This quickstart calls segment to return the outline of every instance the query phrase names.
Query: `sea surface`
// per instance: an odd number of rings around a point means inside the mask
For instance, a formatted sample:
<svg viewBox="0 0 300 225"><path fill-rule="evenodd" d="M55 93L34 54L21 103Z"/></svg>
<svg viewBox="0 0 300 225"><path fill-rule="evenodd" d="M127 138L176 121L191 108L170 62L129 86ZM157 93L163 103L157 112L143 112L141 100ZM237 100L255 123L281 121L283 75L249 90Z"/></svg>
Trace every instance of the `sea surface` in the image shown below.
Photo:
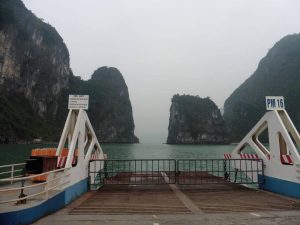
<svg viewBox="0 0 300 225"><path fill-rule="evenodd" d="M230 152L234 149L235 145L178 145L156 144L145 144L103 144L101 145L103 152L107 154L109 159L186 159L209 158L218 158L222 159L225 152ZM50 145L33 145L10 144L6 145L0 145L0 165L5 165L15 163L20 163L24 161L29 158L32 149L46 147L58 147L54 144Z"/></svg>

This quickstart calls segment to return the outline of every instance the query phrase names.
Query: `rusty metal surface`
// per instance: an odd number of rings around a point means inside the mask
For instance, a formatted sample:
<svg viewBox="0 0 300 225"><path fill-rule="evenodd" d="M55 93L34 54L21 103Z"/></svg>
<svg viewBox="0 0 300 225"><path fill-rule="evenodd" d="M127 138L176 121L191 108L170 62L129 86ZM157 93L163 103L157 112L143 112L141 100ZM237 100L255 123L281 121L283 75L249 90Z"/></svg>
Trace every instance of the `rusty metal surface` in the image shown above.
<svg viewBox="0 0 300 225"><path fill-rule="evenodd" d="M70 210L69 214L75 215L94 214L188 214L232 212L248 212L277 211L300 210L300 201L291 199L271 193L223 181L217 184L211 183L211 180L220 181L222 178L212 176L206 173L195 174L203 179L203 184L199 185L182 185L168 184L168 179L166 175L162 176L158 175L156 177L161 185L124 185L106 184L84 201ZM129 173L124 173L114 177L114 182L119 183L125 182L122 179L131 179ZM146 180L150 177L135 174L135 178L141 179L141 184L145 178ZM193 179L190 174L185 174L185 179ZM205 179L210 180L205 183ZM116 181L120 178L120 182Z"/></svg>
<svg viewBox="0 0 300 225"><path fill-rule="evenodd" d="M188 197L193 200L194 204L198 206L200 210L206 213L227 212L246 212L269 211L296 210L300 210L300 204L299 200L295 200L271 193L266 192L261 190L248 188L240 185L232 184L225 184L221 185L182 186L181 191Z"/></svg>
<svg viewBox="0 0 300 225"><path fill-rule="evenodd" d="M106 185L95 193L85 201L70 211L69 214L158 214L183 213L185 214L190 212L176 196L168 185L147 185L143 186L123 185Z"/></svg>

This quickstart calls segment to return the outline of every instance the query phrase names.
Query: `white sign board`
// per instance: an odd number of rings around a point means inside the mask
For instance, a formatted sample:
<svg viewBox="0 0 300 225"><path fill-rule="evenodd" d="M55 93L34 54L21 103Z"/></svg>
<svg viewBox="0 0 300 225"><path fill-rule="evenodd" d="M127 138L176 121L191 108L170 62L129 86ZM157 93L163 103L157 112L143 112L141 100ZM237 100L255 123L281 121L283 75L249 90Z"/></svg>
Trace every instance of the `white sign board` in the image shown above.
<svg viewBox="0 0 300 225"><path fill-rule="evenodd" d="M68 109L83 109L87 110L88 109L89 99L89 95L69 95Z"/></svg>
<svg viewBox="0 0 300 225"><path fill-rule="evenodd" d="M269 110L283 110L285 109L284 98L283 96L266 96L266 109Z"/></svg>

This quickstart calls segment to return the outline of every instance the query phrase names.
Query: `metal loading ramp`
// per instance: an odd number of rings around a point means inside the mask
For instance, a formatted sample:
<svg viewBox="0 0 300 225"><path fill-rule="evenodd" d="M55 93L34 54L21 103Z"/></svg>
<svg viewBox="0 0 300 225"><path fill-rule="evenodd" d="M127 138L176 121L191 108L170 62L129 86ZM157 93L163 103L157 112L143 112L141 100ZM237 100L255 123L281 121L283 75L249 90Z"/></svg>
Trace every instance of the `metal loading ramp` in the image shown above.
<svg viewBox="0 0 300 225"><path fill-rule="evenodd" d="M89 198L78 206L71 210L69 214L159 214L163 213L168 214L176 214L181 213L186 214L190 212L180 200L176 196L168 185L159 186L155 185L140 186L124 185L106 185L96 192Z"/></svg>
<svg viewBox="0 0 300 225"><path fill-rule="evenodd" d="M251 212L285 210L300 210L300 201L294 200L254 188L245 187L248 185L255 187L264 182L264 171L262 159L183 159L179 160L169 159L136 159L134 160L95 160L90 162L90 187L95 190L91 196L70 210L69 214L73 215L106 214L149 214L153 215L158 214L196 214L230 212ZM102 168L100 171L96 168Z"/></svg>
<svg viewBox="0 0 300 225"><path fill-rule="evenodd" d="M192 186L182 187L182 192L192 200L194 204L198 206L200 210L206 213L229 212L249 212L272 211L300 210L300 201L298 200L289 199L285 197L271 193L266 192L261 190L248 188L240 185L234 184L226 184L222 185L214 186L210 185L199 187Z"/></svg>
<svg viewBox="0 0 300 225"><path fill-rule="evenodd" d="M166 183L159 185L125 185L105 184L98 190L93 192L90 197L70 210L69 214L73 215L106 214L195 214L210 213L233 212L249 212L272 211L279 211L300 210L300 201L288 198L275 194L256 189L248 188L241 185L231 183L227 183L192 185L181 185L168 183L166 178ZM214 179L207 175L207 179ZM121 176L119 173L119 178L123 179Z"/></svg>

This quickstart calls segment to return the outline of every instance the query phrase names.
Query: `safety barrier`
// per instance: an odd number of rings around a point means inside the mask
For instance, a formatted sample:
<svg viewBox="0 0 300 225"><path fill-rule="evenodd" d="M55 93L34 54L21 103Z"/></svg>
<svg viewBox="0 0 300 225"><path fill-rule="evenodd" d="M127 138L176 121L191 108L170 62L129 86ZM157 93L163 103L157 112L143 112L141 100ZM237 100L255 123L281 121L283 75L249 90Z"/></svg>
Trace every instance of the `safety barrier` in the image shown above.
<svg viewBox="0 0 300 225"><path fill-rule="evenodd" d="M90 183L91 185L114 184L141 184L145 185L150 184L156 184L175 183L176 179L176 160L172 159L138 159L136 160L93 160L93 166L89 166ZM99 171L95 168L104 168ZM168 176L168 181L166 181L165 176Z"/></svg>
<svg viewBox="0 0 300 225"><path fill-rule="evenodd" d="M11 185L13 183L13 178L22 176L22 174L21 174L25 165L25 163L20 163L16 164L4 165L0 166L0 178L2 179L7 178L11 178L12 180L10 181Z"/></svg>
<svg viewBox="0 0 300 225"><path fill-rule="evenodd" d="M92 188L98 187L104 184L130 184L135 185L158 184L177 184L181 185L204 184L215 184L227 182L242 184L258 184L263 182L264 171L263 166L263 161L260 159L233 159L229 158L229 159L185 159L178 160L172 159L149 159L127 160L92 160L89 168L90 184ZM96 168L104 168L98 171Z"/></svg>
<svg viewBox="0 0 300 225"><path fill-rule="evenodd" d="M15 185L14 187L8 186L1 186L0 191L1 198L0 204L9 203L16 203L30 199L32 199L43 194L45 195L43 199L48 199L49 195L49 192L67 183L66 177L70 175L68 172L69 168L62 168L64 169L59 169L39 174L22 177L16 177L0 179L0 183L16 183L21 185L18 187ZM37 183L31 182L35 178L40 176L46 176L47 178L46 182L41 182ZM24 190L28 190L26 191L31 193L27 195L23 195Z"/></svg>
<svg viewBox="0 0 300 225"><path fill-rule="evenodd" d="M225 160L221 159L184 159L182 160L177 160L177 172L178 170L177 183L180 184L216 184L220 183L229 182L240 184L257 184L264 181L262 179L258 180L258 175L263 175L263 161L260 159L229 159Z"/></svg>

